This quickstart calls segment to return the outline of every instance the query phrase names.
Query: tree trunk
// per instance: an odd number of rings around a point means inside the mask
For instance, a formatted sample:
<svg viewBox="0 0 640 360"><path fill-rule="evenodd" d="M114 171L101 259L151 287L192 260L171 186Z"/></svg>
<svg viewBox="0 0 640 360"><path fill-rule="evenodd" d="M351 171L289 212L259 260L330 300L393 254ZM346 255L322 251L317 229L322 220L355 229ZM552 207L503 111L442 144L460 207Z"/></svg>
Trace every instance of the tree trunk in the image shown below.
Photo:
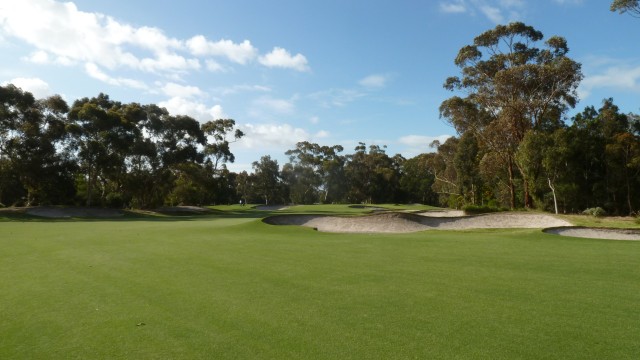
<svg viewBox="0 0 640 360"><path fill-rule="evenodd" d="M558 214L558 210L556 194L554 186L553 186L550 178L548 178L548 183L550 188L552 192L554 202L555 214Z"/></svg>
<svg viewBox="0 0 640 360"><path fill-rule="evenodd" d="M516 198L515 187L513 169L513 163L511 159L509 159L508 162L509 187L510 193L510 207L512 210L515 209Z"/></svg>

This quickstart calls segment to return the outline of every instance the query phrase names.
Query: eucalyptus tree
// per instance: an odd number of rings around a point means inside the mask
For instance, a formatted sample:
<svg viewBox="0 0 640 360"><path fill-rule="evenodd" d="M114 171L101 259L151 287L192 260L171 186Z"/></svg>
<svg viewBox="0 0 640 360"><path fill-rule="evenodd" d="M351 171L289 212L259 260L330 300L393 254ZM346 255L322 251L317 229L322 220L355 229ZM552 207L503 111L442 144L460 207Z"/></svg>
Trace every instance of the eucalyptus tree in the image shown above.
<svg viewBox="0 0 640 360"><path fill-rule="evenodd" d="M2 171L13 173L1 175L2 180L14 180L12 184L20 187L12 190L17 194L24 192L26 206L36 203L51 202L59 203L67 201L74 196L73 181L71 174L73 164L65 153L66 124L66 114L69 105L58 95L44 99L36 100L31 93L22 90L12 85L0 88L0 161L2 161ZM10 202L18 201L14 195Z"/></svg>
<svg viewBox="0 0 640 360"><path fill-rule="evenodd" d="M367 152L367 147L365 143L360 142L356 148L354 154L347 156L347 161L345 165L345 173L349 186L349 191L347 195L350 202L380 203L397 201L400 187L400 174L403 158L399 156L389 157L386 153L386 146L370 145Z"/></svg>
<svg viewBox="0 0 640 360"><path fill-rule="evenodd" d="M239 129L235 128L235 120L231 119L216 119L218 120L209 121L201 125L201 128L206 138L204 149L205 156L211 160L214 171L217 171L221 165L228 162L232 163L235 161L235 157L230 148L230 143L240 140L245 134ZM228 138L231 133L233 134L232 139Z"/></svg>
<svg viewBox="0 0 640 360"><path fill-rule="evenodd" d="M506 25L500 25L477 36L471 45L464 46L458 53L454 63L461 69L461 75L448 78L444 85L446 89L463 93L465 97L455 96L446 100L440 105L440 113L460 134L470 130L475 134L480 144L489 151L495 153L509 173L510 203L512 208L516 206L516 192L514 167L521 171L515 158L515 154L527 131L534 129L552 129L560 125L562 114L577 103L577 87L582 78L581 65L566 56L569 50L565 38L554 36L545 41L543 49L539 45L544 36L541 32L520 22L516 22ZM524 186L525 193L524 202L529 206L526 180Z"/></svg>
<svg viewBox="0 0 640 360"><path fill-rule="evenodd" d="M640 17L640 2L637 0L614 0L609 8L613 12L617 12L621 14L623 13L627 13L635 17Z"/></svg>
<svg viewBox="0 0 640 360"><path fill-rule="evenodd" d="M424 204L437 205L437 194L433 191L432 186L435 180L433 172L430 165L436 155L435 153L425 153L406 160L403 165L402 176L400 180L400 186L409 202L418 202Z"/></svg>
<svg viewBox="0 0 640 360"><path fill-rule="evenodd" d="M316 143L311 143L307 141L297 143L295 149L290 149L285 154L289 156L290 166L283 167L283 173L286 173L286 177L289 181L291 196L298 201L305 198L304 202L327 202L330 198L335 201L339 201L344 192L340 189L345 187L344 164L344 159L339 153L343 151L343 147L339 145L329 146L323 146Z"/></svg>
<svg viewBox="0 0 640 360"><path fill-rule="evenodd" d="M253 192L259 197L263 199L265 205L279 201L282 196L282 187L280 169L277 160L273 159L268 155L260 157L262 158L258 161L254 161L252 165L254 172Z"/></svg>

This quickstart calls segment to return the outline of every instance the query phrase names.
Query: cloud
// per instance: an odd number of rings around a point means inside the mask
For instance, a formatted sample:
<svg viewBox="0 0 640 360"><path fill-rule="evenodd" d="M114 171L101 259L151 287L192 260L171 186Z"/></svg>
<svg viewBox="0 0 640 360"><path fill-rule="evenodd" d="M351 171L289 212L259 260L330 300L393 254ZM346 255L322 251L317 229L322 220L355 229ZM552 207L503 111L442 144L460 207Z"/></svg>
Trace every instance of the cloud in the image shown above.
<svg viewBox="0 0 640 360"><path fill-rule="evenodd" d="M362 86L369 89L378 89L383 88L385 87L388 80L388 76L378 74L374 74L366 77L360 80L359 83Z"/></svg>
<svg viewBox="0 0 640 360"><path fill-rule="evenodd" d="M327 108L334 107L341 107L345 106L349 103L356 101L358 99L366 96L366 93L357 90L349 89L329 89L331 90L322 91L310 94L309 97L313 100L317 101L320 105Z"/></svg>
<svg viewBox="0 0 640 360"><path fill-rule="evenodd" d="M227 118L227 116L220 105L215 105L210 107L200 102L177 96L162 102L158 102L158 106L166 108L172 115L187 115L201 122L205 122L218 119Z"/></svg>
<svg viewBox="0 0 640 360"><path fill-rule="evenodd" d="M246 134L238 143L240 147L254 149L287 149L293 147L297 142L304 141L308 141L310 137L309 133L303 129L294 127L288 124L245 124L238 127Z"/></svg>
<svg viewBox="0 0 640 360"><path fill-rule="evenodd" d="M197 35L186 41L186 44L193 55L200 56L212 56L225 57L231 61L242 65L246 64L257 56L258 50L251 45L250 41L245 40L241 43L237 44L230 40L223 39L216 42L209 41L203 35Z"/></svg>
<svg viewBox="0 0 640 360"><path fill-rule="evenodd" d="M123 86L136 89L145 90L149 88L143 82L132 79L130 79L119 77L115 78L110 76L102 71L96 64L91 63L87 63L85 66L85 70L87 74L91 77L104 82L111 85L118 86Z"/></svg>
<svg viewBox="0 0 640 360"><path fill-rule="evenodd" d="M295 108L293 101L289 100L281 99L277 99L264 96L266 97L261 97L253 101L253 105L255 109L260 110L265 110L270 112L274 112L280 114L289 114L293 112Z"/></svg>
<svg viewBox="0 0 640 360"><path fill-rule="evenodd" d="M137 28L121 23L106 15L80 11L73 2L64 3L50 0L22 0L4 8L0 15L0 28L3 34L22 40L36 48L35 56L30 60L43 61L51 56L61 62L72 62L92 63L111 70L122 67L146 71L181 71L198 68L197 60L184 58L175 52L183 46L181 41L165 36L160 29L148 27ZM147 56L140 57L126 49L132 49L147 53Z"/></svg>
<svg viewBox="0 0 640 360"><path fill-rule="evenodd" d="M422 153L434 152L435 150L429 146L432 142L436 140L443 144L451 135L428 136L420 135L408 135L402 137L398 139L398 143L406 147L400 152L407 158L416 156Z"/></svg>
<svg viewBox="0 0 640 360"><path fill-rule="evenodd" d="M23 78L21 77L12 79L2 84L4 86L12 84L24 91L27 91L33 94L36 99L40 99L48 97L53 95L50 87L48 83L43 80L39 78Z"/></svg>
<svg viewBox="0 0 640 360"><path fill-rule="evenodd" d="M553 1L561 5L578 5L583 3L585 1L583 0L555 0Z"/></svg>
<svg viewBox="0 0 640 360"><path fill-rule="evenodd" d="M585 77L578 89L579 96L583 100L589 97L592 91L598 89L612 89L635 92L640 92L640 65L627 64L627 63L617 61L613 64L609 63L590 71Z"/></svg>
<svg viewBox="0 0 640 360"><path fill-rule="evenodd" d="M99 13L81 11L73 2L46 0L19 0L3 5L0 14L0 39L16 39L32 47L30 55L23 57L24 61L39 64L78 65L83 67L88 75L112 85L142 88L141 82L107 75L107 71L111 73L121 70L135 71L162 76L171 79L179 79L185 74L199 70L204 66L210 71L225 71L226 67L219 62L218 58L237 64L248 65L258 58L259 51L247 40L238 43L225 39L210 41L200 34L184 40L167 36L162 29L145 26L137 27L119 21L110 16ZM302 71L309 71L307 59L301 54L291 55L286 49L274 48L272 52L260 57L260 63L265 66L286 68Z"/></svg>
<svg viewBox="0 0 640 360"><path fill-rule="evenodd" d="M174 83L166 83L161 89L164 94L170 97L175 98L182 98L201 97L206 94L196 86L187 86Z"/></svg>
<svg viewBox="0 0 640 360"><path fill-rule="evenodd" d="M455 1L440 2L439 7L442 13L457 14L466 13L475 16L481 14L494 24L501 24L509 21L513 21L522 17L521 12L526 6L526 2L522 0L453 0Z"/></svg>
<svg viewBox="0 0 640 360"><path fill-rule="evenodd" d="M275 47L271 52L259 58L259 62L263 65L269 67L288 68L303 72L310 70L307 60L305 56L299 53L293 56L286 50L279 47Z"/></svg>
<svg viewBox="0 0 640 360"><path fill-rule="evenodd" d="M462 13L467 12L467 5L462 1L456 1L454 2L441 2L439 5L441 11L445 13Z"/></svg>
<svg viewBox="0 0 640 360"><path fill-rule="evenodd" d="M239 93L252 92L270 92L273 90L267 86L259 85L250 85L245 84L241 85L236 85L231 87L215 89L212 91L223 96L232 95Z"/></svg>
<svg viewBox="0 0 640 360"><path fill-rule="evenodd" d="M501 9L491 6L485 5L480 7L480 11L491 21L496 24L500 24L505 22L504 15L503 17Z"/></svg>

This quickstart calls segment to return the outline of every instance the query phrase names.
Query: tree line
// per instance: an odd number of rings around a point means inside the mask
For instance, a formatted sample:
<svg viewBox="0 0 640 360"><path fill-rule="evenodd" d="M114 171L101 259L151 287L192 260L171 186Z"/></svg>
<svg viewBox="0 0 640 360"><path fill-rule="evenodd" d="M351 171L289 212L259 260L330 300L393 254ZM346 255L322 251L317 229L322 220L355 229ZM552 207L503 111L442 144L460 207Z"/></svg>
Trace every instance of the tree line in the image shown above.
<svg viewBox="0 0 640 360"><path fill-rule="evenodd" d="M412 202L453 207L477 206L493 208L536 208L550 211L574 213L598 206L613 214L632 214L640 208L640 117L634 114L622 114L612 99L605 99L599 109L591 106L567 120L567 112L578 104L577 89L582 78L581 65L570 58L566 39L555 35L546 40L537 29L519 22L496 27L477 36L471 44L461 48L454 61L461 74L447 78L443 86L456 94L440 104L440 116L457 131L457 136L431 144L435 151L407 159L400 155L388 156L385 146L358 144L350 154L343 154L344 147L301 142L285 153L290 160L282 166L267 154L252 164L252 172L230 173L225 164L235 161L229 145L245 136L230 118L201 123L187 116L174 115L156 105L123 104L104 94L74 101L70 107L59 95L40 100L12 85L0 86L0 205L73 204L118 207L151 208L163 205L195 205L237 203L401 203ZM637 2L613 2L626 11L637 10Z"/></svg>

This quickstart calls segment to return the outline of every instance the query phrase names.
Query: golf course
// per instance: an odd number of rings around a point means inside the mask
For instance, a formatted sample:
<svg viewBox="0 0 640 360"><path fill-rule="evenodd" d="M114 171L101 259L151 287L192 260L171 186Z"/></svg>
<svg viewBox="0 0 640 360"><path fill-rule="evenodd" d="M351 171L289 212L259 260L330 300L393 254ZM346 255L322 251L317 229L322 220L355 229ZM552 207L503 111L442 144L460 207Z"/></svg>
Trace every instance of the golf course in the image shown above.
<svg viewBox="0 0 640 360"><path fill-rule="evenodd" d="M109 217L46 217L8 211L0 212L0 359L480 359L637 359L640 352L640 242L582 238L545 233L539 228L506 228L414 231L401 233L325 232L311 227L269 224L268 217L320 215L353 218L374 215L371 208L342 205L314 205L262 210L258 206L213 206L205 213L163 214L132 211ZM633 220L597 219L584 216L557 217L561 220L583 226L640 228ZM375 209L403 213L430 210L425 205L382 205Z"/></svg>

